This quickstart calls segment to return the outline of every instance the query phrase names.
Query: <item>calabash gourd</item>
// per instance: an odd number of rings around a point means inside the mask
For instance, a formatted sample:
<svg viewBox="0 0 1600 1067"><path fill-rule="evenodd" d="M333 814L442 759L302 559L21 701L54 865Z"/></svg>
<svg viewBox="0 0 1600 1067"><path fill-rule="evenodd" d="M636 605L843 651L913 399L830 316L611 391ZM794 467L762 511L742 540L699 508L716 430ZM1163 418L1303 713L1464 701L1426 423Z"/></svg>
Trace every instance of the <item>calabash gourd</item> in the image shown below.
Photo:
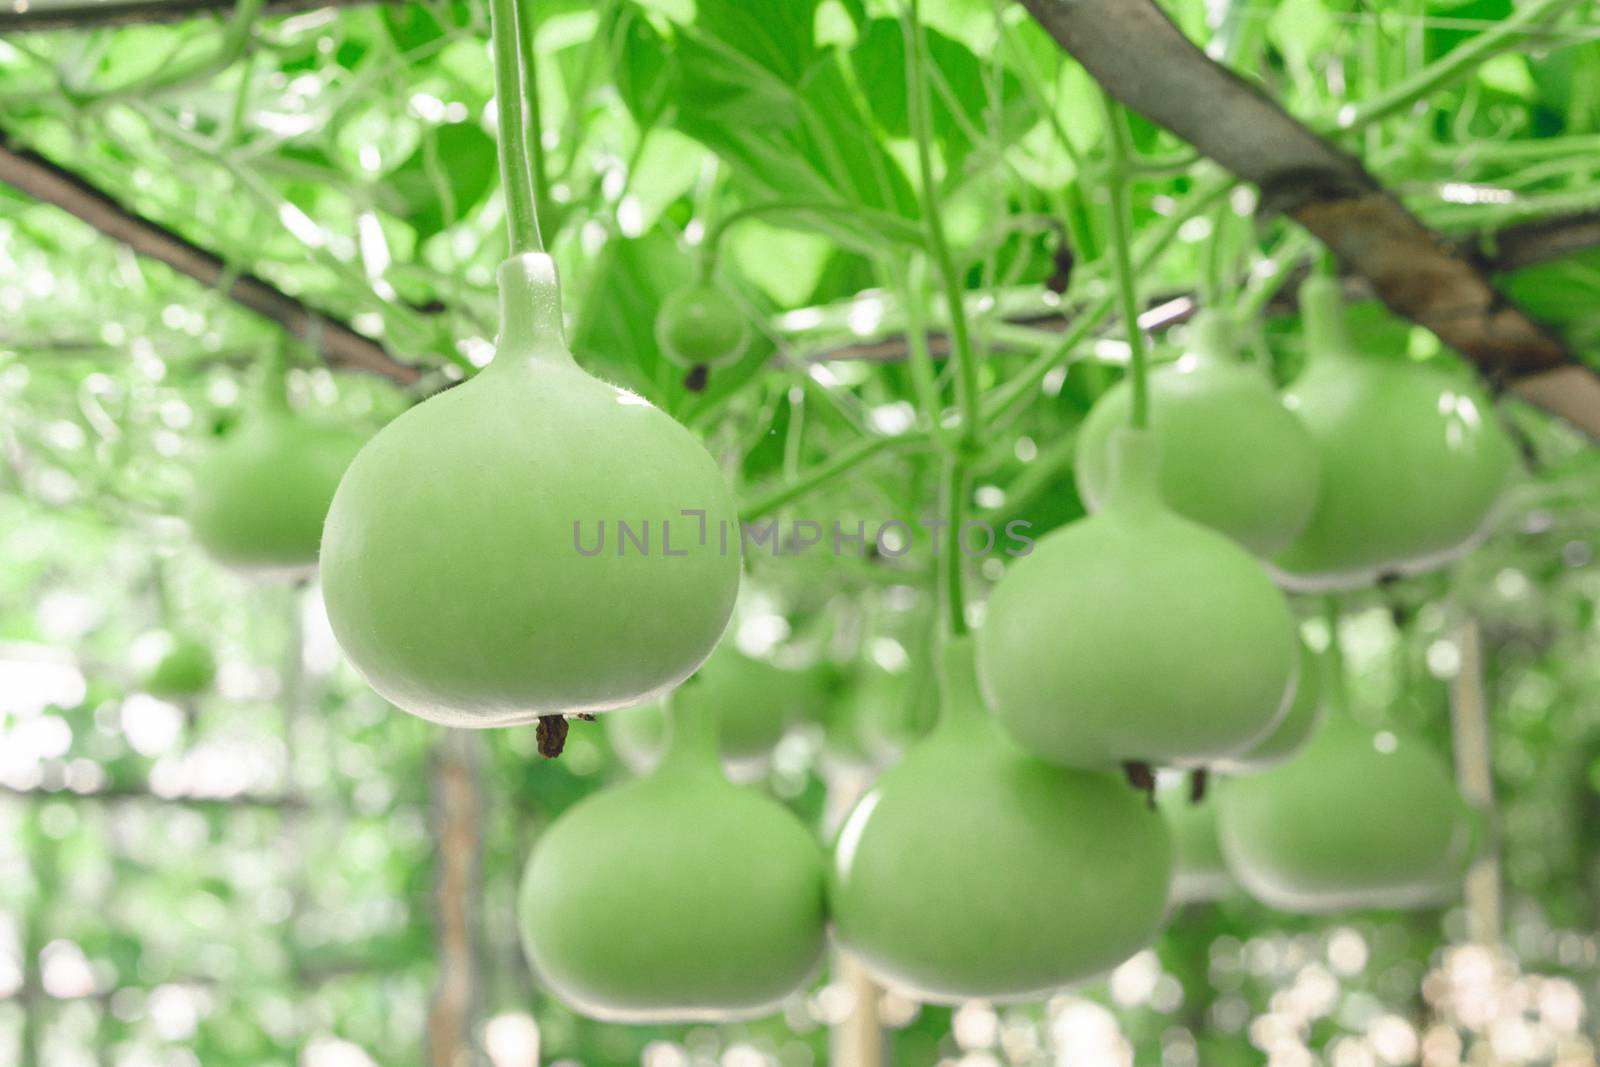
<svg viewBox="0 0 1600 1067"><path fill-rule="evenodd" d="M1218 900L1238 893L1238 885L1226 864L1218 837L1216 804L1210 788L1198 801L1193 798L1191 779L1187 776L1168 777L1164 775L1157 790L1158 805L1167 825L1173 844L1173 873L1171 898L1174 903L1191 903Z"/></svg>
<svg viewBox="0 0 1600 1067"><path fill-rule="evenodd" d="M1302 284L1301 299L1308 353L1308 367L1285 394L1285 402L1310 431L1320 456L1321 492L1309 525L1274 561L1284 585L1306 591L1355 588L1386 574L1416 573L1442 565L1469 548L1486 525L1513 469L1515 452L1488 401L1478 389L1432 368L1404 360L1367 358L1354 352L1335 279L1316 276Z"/></svg>
<svg viewBox="0 0 1600 1067"><path fill-rule="evenodd" d="M681 366L719 368L737 362L749 344L750 330L748 321L728 295L710 281L698 281L666 297L658 310L655 326L656 340L666 358Z"/></svg>
<svg viewBox="0 0 1600 1067"><path fill-rule="evenodd" d="M942 716L932 732L874 784L849 813L836 837L830 874L830 899L837 940L883 982L920 999L940 1001L1035 998L1068 983L1109 970L1150 942L1164 921L1171 865L1170 845L1163 819L1117 775L1060 768L1031 757L997 729L977 690L970 639L952 639L942 655Z"/></svg>
<svg viewBox="0 0 1600 1067"><path fill-rule="evenodd" d="M767 661L746 656L726 637L696 674L670 696L677 705L693 705L714 723L720 753L725 760L740 764L763 759L780 742L793 724L815 716L820 699L816 677L813 673L781 668ZM660 757L666 731L664 701L609 714L604 718L607 734L617 752L629 766L641 772L652 768Z"/></svg>
<svg viewBox="0 0 1600 1067"><path fill-rule="evenodd" d="M824 862L817 841L786 809L765 795L732 785L720 771L710 717L688 704L671 708L669 746L659 766L647 776L588 797L559 817L538 842L528 862L519 896L520 927L526 953L541 980L571 1007L594 1018L625 1022L723 1021L766 1014L810 977L824 947Z"/></svg>
<svg viewBox="0 0 1600 1067"><path fill-rule="evenodd" d="M510 258L500 269L502 327L495 357L476 377L413 408L383 429L357 457L335 494L322 544L322 577L329 620L342 648L376 691L406 711L451 726L501 726L559 713L607 711L653 699L687 678L711 652L726 626L740 582L739 534L733 495L714 461L687 430L647 402L581 371L565 345L555 264L543 253Z"/></svg>
<svg viewBox="0 0 1600 1067"><path fill-rule="evenodd" d="M188 519L196 540L208 554L225 565L262 580L296 580L315 574L323 525L339 481L367 436L348 427L319 422L292 413L283 395L281 381L269 382L258 410L222 439L196 466Z"/></svg>
<svg viewBox="0 0 1600 1067"><path fill-rule="evenodd" d="M1282 763L1301 750L1314 735L1323 718L1325 710L1321 681L1322 667L1309 647L1302 641L1300 645L1300 658L1293 697L1286 712L1270 732L1243 753L1216 761L1211 769L1229 773L1253 773Z"/></svg>
<svg viewBox="0 0 1600 1067"><path fill-rule="evenodd" d="M209 689L215 681L217 664L210 648L206 643L188 635L179 635L172 638L166 649L142 679L142 689L151 695L166 700L181 700L195 697Z"/></svg>
<svg viewBox="0 0 1600 1067"><path fill-rule="evenodd" d="M1113 435L1113 476L1101 511L1044 537L1030 554L1013 562L990 596L985 625L978 634L978 669L986 696L1007 729L1031 752L1054 763L1095 769L1133 760L1178 766L1197 765L1244 751L1271 730L1286 707L1297 658L1294 625L1286 600L1256 561L1232 540L1177 515L1160 501L1157 441L1146 431L1123 428Z"/></svg>
<svg viewBox="0 0 1600 1067"><path fill-rule="evenodd" d="M1227 315L1210 309L1199 312L1190 326L1190 340L1179 360L1150 372L1151 431L1161 443L1160 486L1163 499L1178 514L1229 536L1257 555L1269 557L1290 544L1310 520L1318 494L1319 460L1309 434L1261 372L1238 361ZM1079 434L1075 465L1078 488L1092 511L1102 506L1111 482L1111 434L1129 422L1130 386L1124 381L1106 393L1093 407Z"/></svg>
<svg viewBox="0 0 1600 1067"><path fill-rule="evenodd" d="M1419 907L1450 899L1474 851L1477 822L1456 789L1444 760L1423 741L1401 730L1360 725L1342 709L1335 709L1308 746L1293 759L1269 770L1224 781L1218 787L1218 833L1228 865L1245 889L1261 902L1286 911L1318 913L1350 909Z"/></svg>

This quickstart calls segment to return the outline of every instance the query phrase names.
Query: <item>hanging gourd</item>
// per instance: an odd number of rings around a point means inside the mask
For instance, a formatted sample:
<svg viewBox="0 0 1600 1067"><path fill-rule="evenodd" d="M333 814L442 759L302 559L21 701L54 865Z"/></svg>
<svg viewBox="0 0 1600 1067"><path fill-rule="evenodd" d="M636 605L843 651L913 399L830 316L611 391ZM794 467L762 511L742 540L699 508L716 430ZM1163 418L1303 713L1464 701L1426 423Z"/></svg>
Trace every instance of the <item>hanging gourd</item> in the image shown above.
<svg viewBox="0 0 1600 1067"><path fill-rule="evenodd" d="M750 335L749 321L729 296L707 276L667 296L658 310L655 322L655 336L664 356L673 363L686 368L722 368L737 362L748 346Z"/></svg>
<svg viewBox="0 0 1600 1067"><path fill-rule="evenodd" d="M670 696L673 703L692 706L714 723L720 755L732 763L745 764L765 758L777 746L792 725L815 716L820 697L815 673L786 669L741 653L730 638L725 638L697 673ZM615 749L629 766L643 773L658 761L666 734L664 701L606 715L606 731Z"/></svg>
<svg viewBox="0 0 1600 1067"><path fill-rule="evenodd" d="M1117 965L1154 939L1165 916L1171 857L1162 817L1116 775L1058 768L1030 756L997 730L977 691L971 638L952 638L942 653L942 714L937 726L863 796L843 822L833 849L830 899L837 940L883 982L922 1000L1032 999Z"/></svg>
<svg viewBox="0 0 1600 1067"><path fill-rule="evenodd" d="M1297 653L1294 623L1284 597L1256 561L1232 540L1175 514L1160 498L1158 444L1149 431L1120 427L1111 437L1112 475L1100 512L1055 531L1010 566L990 597L985 625L978 635L978 666L985 693L1005 727L1034 754L1061 765L1095 768L1134 761L1191 767L1243 752L1273 728L1290 698Z"/></svg>
<svg viewBox="0 0 1600 1067"><path fill-rule="evenodd" d="M178 635L169 637L166 649L141 679L141 688L152 696L171 701L192 699L208 690L215 681L217 665L209 645L193 636Z"/></svg>
<svg viewBox="0 0 1600 1067"><path fill-rule="evenodd" d="M1212 769L1229 773L1251 773L1275 766L1290 758L1307 744L1322 721L1325 705L1322 698L1321 664L1302 640L1294 695L1288 709L1270 733L1242 753L1217 761Z"/></svg>
<svg viewBox="0 0 1600 1067"><path fill-rule="evenodd" d="M1179 515L1228 535L1258 556L1269 557L1286 547L1308 524L1317 498L1320 462L1308 432L1290 412L1263 373L1238 361L1230 323L1223 312L1207 309L1198 313L1189 327L1189 341L1180 359L1150 372L1151 431L1161 444L1159 482L1162 498ZM1078 439L1075 468L1079 490L1091 510L1103 506L1111 478L1110 439L1115 429L1127 424L1131 399L1128 382L1113 387L1097 402L1084 423Z"/></svg>
<svg viewBox="0 0 1600 1067"><path fill-rule="evenodd" d="M367 437L345 426L319 422L294 413L288 405L280 357L275 357L263 386L257 407L197 464L194 475L195 491L188 510L188 520L199 545L218 562L261 579L295 580L315 574L322 528L339 481Z"/></svg>
<svg viewBox="0 0 1600 1067"><path fill-rule="evenodd" d="M730 784L718 763L714 725L701 708L670 703L668 748L657 769L642 778L595 794L562 814L540 838L527 865L520 891L519 914L524 948L540 980L573 1008L592 1017L623 1022L723 1021L766 1014L813 975L824 946L824 863L813 836L787 809L765 795Z"/></svg>
<svg viewBox="0 0 1600 1067"><path fill-rule="evenodd" d="M1336 645L1330 651L1330 709L1313 739L1297 756L1268 770L1223 781L1217 790L1219 836L1229 867L1252 897L1281 910L1313 913L1351 909L1420 907L1450 899L1457 891L1476 844L1477 819L1460 796L1445 760L1422 739L1395 727L1364 725L1351 716Z"/></svg>
<svg viewBox="0 0 1600 1067"><path fill-rule="evenodd" d="M630 706L659 696L687 678L711 652L726 626L740 581L739 532L733 495L716 463L689 431L642 398L587 374L574 360L565 341L556 263L541 250L521 106L513 3L496 0L493 31L502 163L512 254L499 268L500 330L494 358L477 376L407 411L376 436L354 461L335 495L322 545L322 575L329 620L345 653L376 691L406 711L448 725L486 727Z"/></svg>
<svg viewBox="0 0 1600 1067"><path fill-rule="evenodd" d="M1387 574L1415 573L1439 566L1465 551L1483 531L1512 472L1515 453L1489 402L1474 385L1408 360L1372 358L1356 353L1349 337L1337 280L1319 276L1303 282L1300 295L1308 355L1307 368L1286 392L1285 402L1310 431L1320 457L1322 490L1307 529L1274 561L1285 585L1302 590L1354 588Z"/></svg>
<svg viewBox="0 0 1600 1067"><path fill-rule="evenodd" d="M1171 899L1174 903L1194 903L1222 899L1238 892L1238 885L1226 864L1218 837L1216 805L1206 772L1194 772L1198 779L1189 775L1170 777L1164 775L1157 788L1157 801L1171 837L1173 850L1173 871Z"/></svg>

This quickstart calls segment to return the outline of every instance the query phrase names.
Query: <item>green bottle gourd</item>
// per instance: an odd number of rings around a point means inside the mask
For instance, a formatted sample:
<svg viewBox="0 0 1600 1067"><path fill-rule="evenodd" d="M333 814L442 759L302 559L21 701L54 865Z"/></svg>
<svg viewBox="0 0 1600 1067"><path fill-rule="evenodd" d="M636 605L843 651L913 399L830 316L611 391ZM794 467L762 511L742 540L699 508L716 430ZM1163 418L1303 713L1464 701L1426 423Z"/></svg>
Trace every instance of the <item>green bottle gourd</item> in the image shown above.
<svg viewBox="0 0 1600 1067"><path fill-rule="evenodd" d="M885 984L921 999L950 1003L970 998L1033 999L1069 983L1107 971L1150 943L1164 922L1171 864L1170 846L1163 819L1117 775L1059 768L1028 755L996 728L976 687L971 639L956 638L942 651L942 716L933 731L884 774L850 811L836 836L830 873L830 899L837 941Z"/></svg>
<svg viewBox="0 0 1600 1067"><path fill-rule="evenodd" d="M1453 898L1476 849L1478 818L1458 793L1447 763L1424 741L1402 730L1358 724L1347 711L1336 680L1331 709L1312 741L1296 757L1263 772L1227 779L1217 789L1219 837L1228 865L1248 893L1265 904L1287 911L1317 913L1354 909L1423 907Z"/></svg>
<svg viewBox="0 0 1600 1067"><path fill-rule="evenodd" d="M1270 733L1242 753L1216 761L1211 769L1226 773L1254 773L1283 763L1306 746L1323 720L1325 709L1321 680L1321 667L1315 655L1305 643L1301 640L1299 665L1293 696L1288 709Z"/></svg>
<svg viewBox="0 0 1600 1067"><path fill-rule="evenodd" d="M195 467L195 488L187 516L194 536L204 550L222 564L262 580L300 580L315 574L323 525L338 482L367 438L364 433L298 416L288 407L280 370L267 380L258 408L213 448Z"/></svg>
<svg viewBox="0 0 1600 1067"><path fill-rule="evenodd" d="M1193 800L1191 782L1187 776L1170 777L1163 775L1157 789L1158 805L1169 830L1173 847L1173 873L1171 899L1174 904L1195 903L1222 899L1238 893L1238 885L1225 861L1218 836L1216 805L1213 792L1209 791L1198 801Z"/></svg>
<svg viewBox="0 0 1600 1067"><path fill-rule="evenodd" d="M737 362L747 348L750 340L750 327L746 318L726 293L706 278L670 294L660 305L655 322L655 336L662 353L669 361L686 368L698 367L721 368Z"/></svg>
<svg viewBox="0 0 1600 1067"><path fill-rule="evenodd" d="M383 429L358 456L335 494L322 544L322 580L330 623L348 658L380 694L406 711L446 725L482 727L524 723L549 714L608 711L653 699L687 678L713 650L731 614L740 580L739 531L732 493L713 459L687 430L641 398L594 378L576 366L563 337L558 279L550 256L530 253L510 258L500 269L502 325L495 358L476 377L413 408Z"/></svg>
<svg viewBox="0 0 1600 1067"><path fill-rule="evenodd" d="M1482 392L1434 369L1408 361L1365 358L1356 354L1348 335L1337 280L1313 276L1301 286L1301 299L1308 353L1307 368L1285 393L1285 402L1309 429L1320 456L1322 491L1306 530L1276 558L1274 566L1285 586L1304 591L1356 588L1387 574L1415 573L1438 567L1467 550L1482 532L1514 468L1515 451Z"/></svg>
<svg viewBox="0 0 1600 1067"><path fill-rule="evenodd" d="M141 680L141 685L145 692L164 700L189 700L207 691L215 681L217 666L210 647L205 643L191 636L179 635L171 638L167 648Z"/></svg>
<svg viewBox="0 0 1600 1067"><path fill-rule="evenodd" d="M1209 309L1198 312L1190 326L1190 339L1180 359L1150 372L1151 430L1161 443L1160 486L1163 499L1179 515L1228 535L1258 556L1270 557L1290 544L1310 521L1319 488L1319 460L1310 436L1261 371L1237 361L1231 326L1224 312ZM1107 392L1090 411L1078 438L1075 468L1079 490L1091 511L1103 506L1111 481L1111 439L1115 430L1128 424L1131 390L1126 380Z"/></svg>
<svg viewBox="0 0 1600 1067"><path fill-rule="evenodd" d="M725 638L696 674L669 697L678 706L692 705L707 716L715 726L719 750L724 760L743 768L767 757L795 723L815 716L819 696L814 678L806 672L783 669L769 662L742 654L730 638ZM661 755L666 731L665 700L607 715L604 720L608 738L627 766L641 773L653 768Z"/></svg>
<svg viewBox="0 0 1600 1067"><path fill-rule="evenodd" d="M575 1010L601 1020L636 1023L724 1021L766 1014L809 979L820 961L825 939L824 860L814 837L787 809L765 795L730 784L718 764L713 725L702 709L671 706L669 746L658 768L644 777L592 795L560 816L536 844L525 871L519 898L520 929L526 953L539 979Z"/></svg>
<svg viewBox="0 0 1600 1067"><path fill-rule="evenodd" d="M1064 765L1095 768L1133 761L1182 766L1202 765L1246 750L1271 730L1288 705L1297 657L1293 619L1283 595L1253 558L1230 539L1175 514L1159 498L1157 444L1150 432L1123 428L1113 435L1113 478L1101 511L1042 538L1031 553L1011 564L989 599L985 625L978 634L978 670L986 696L1009 732L1036 756Z"/></svg>

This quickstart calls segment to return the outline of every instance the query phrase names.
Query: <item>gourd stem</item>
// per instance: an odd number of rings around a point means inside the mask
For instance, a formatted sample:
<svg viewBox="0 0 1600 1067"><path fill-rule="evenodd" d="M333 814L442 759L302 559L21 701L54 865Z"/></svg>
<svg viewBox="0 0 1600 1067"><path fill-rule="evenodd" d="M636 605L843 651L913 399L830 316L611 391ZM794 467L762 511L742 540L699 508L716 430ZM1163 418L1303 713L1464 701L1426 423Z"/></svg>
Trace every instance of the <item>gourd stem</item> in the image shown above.
<svg viewBox="0 0 1600 1067"><path fill-rule="evenodd" d="M260 404L265 411L287 412L289 408L288 392L289 340L286 335L279 335L275 340L270 354L262 363Z"/></svg>
<svg viewBox="0 0 1600 1067"><path fill-rule="evenodd" d="M1232 320L1228 314L1214 307L1201 310L1190 320L1188 350L1202 357L1229 361L1233 357L1235 350Z"/></svg>
<svg viewBox="0 0 1600 1067"><path fill-rule="evenodd" d="M667 729L664 755L660 767L677 769L694 768L715 762L718 748L715 726L703 705L695 700L684 701L674 695L663 699L663 707Z"/></svg>
<svg viewBox="0 0 1600 1067"><path fill-rule="evenodd" d="M529 154L526 122L523 107L523 87L517 20L518 0L490 0L492 41L498 140L498 151L511 255L543 251L534 191L533 169Z"/></svg>
<svg viewBox="0 0 1600 1067"><path fill-rule="evenodd" d="M1340 613L1337 599L1331 594L1324 599L1324 617L1328 635L1328 642L1324 660L1324 682L1330 708L1337 714L1348 714L1348 683L1345 662L1339 632Z"/></svg>
<svg viewBox="0 0 1600 1067"><path fill-rule="evenodd" d="M985 709L977 681L974 644L970 634L948 637L939 651L938 675L940 702L940 722L949 724L980 719Z"/></svg>
<svg viewBox="0 0 1600 1067"><path fill-rule="evenodd" d="M1299 296L1308 358L1331 358L1348 354L1350 346L1340 284L1335 277L1323 275L1316 275L1306 279L1301 286Z"/></svg>
<svg viewBox="0 0 1600 1067"><path fill-rule="evenodd" d="M963 559L961 537L961 527L964 520L967 489L967 471L965 462L957 456L953 456L947 461L945 483L947 526L940 547L943 552L945 595L950 634L960 637L968 633L963 587Z"/></svg>
<svg viewBox="0 0 1600 1067"><path fill-rule="evenodd" d="M929 251L939 275L948 312L952 357L955 367L956 397L961 416L961 447L974 452L982 440L982 415L977 368L963 298L963 287L944 231L937 184L933 171L929 116L928 79L924 73L924 36L919 16L917 0L910 0L903 26L906 52L908 118L917 152L923 218Z"/></svg>
<svg viewBox="0 0 1600 1067"><path fill-rule="evenodd" d="M1109 160L1108 188L1111 241L1121 309L1129 351L1131 390L1130 424L1138 429L1149 425L1149 401L1147 357L1138 321L1139 302L1131 252L1127 131L1122 111L1103 90L1099 95L1106 131L1105 135Z"/></svg>
<svg viewBox="0 0 1600 1067"><path fill-rule="evenodd" d="M530 9L533 0L524 0L516 19L522 89L527 108L525 125L534 199L534 210L536 222L540 208L548 208L552 200L546 155L542 141L543 120L538 81L538 60L536 46L535 22Z"/></svg>

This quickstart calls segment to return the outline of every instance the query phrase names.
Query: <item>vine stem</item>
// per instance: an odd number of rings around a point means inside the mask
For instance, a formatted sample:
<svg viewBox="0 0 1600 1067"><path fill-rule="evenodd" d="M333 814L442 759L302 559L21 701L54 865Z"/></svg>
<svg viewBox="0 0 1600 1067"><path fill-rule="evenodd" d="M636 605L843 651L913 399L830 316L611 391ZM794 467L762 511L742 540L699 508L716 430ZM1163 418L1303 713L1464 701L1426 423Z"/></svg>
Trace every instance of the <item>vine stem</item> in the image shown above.
<svg viewBox="0 0 1600 1067"><path fill-rule="evenodd" d="M535 25L529 0L525 1L516 13L521 81L527 107L525 124L534 198L535 218L540 207L548 208L552 200L546 155L542 141L543 121L539 88Z"/></svg>
<svg viewBox="0 0 1600 1067"><path fill-rule="evenodd" d="M1316 129L1324 133L1360 129L1403 110L1501 52L1523 46L1522 36L1576 6L1577 0L1532 0L1521 5L1511 14L1450 51L1446 56L1363 103L1344 111L1332 121L1319 122Z"/></svg>
<svg viewBox="0 0 1600 1067"><path fill-rule="evenodd" d="M1121 310L1130 351L1131 402L1130 423L1134 428L1146 428L1149 422L1148 370L1146 353L1138 321L1138 297L1131 249L1128 186L1128 158L1127 132L1122 109L1102 90L1099 94L1106 131L1106 141L1109 163L1108 186L1111 241Z"/></svg>
<svg viewBox="0 0 1600 1067"><path fill-rule="evenodd" d="M947 462L945 481L945 498L948 537L945 543L944 570L945 599L949 617L949 630L954 637L968 633L963 586L963 566L961 536L961 527L964 520L967 491L967 467L964 458L954 454Z"/></svg>
<svg viewBox="0 0 1600 1067"><path fill-rule="evenodd" d="M923 214L928 248L937 268L948 308L952 355L955 362L957 402L961 415L961 445L969 451L975 449L981 441L982 421L977 366L963 299L963 290L943 227L941 206L933 168L923 30L920 22L917 0L910 0L903 25L906 52L908 118L917 154Z"/></svg>
<svg viewBox="0 0 1600 1067"><path fill-rule="evenodd" d="M528 133L523 105L523 81L517 18L517 0L490 0L499 161L506 208L508 233L511 255L543 252L534 189L534 173L528 146Z"/></svg>

